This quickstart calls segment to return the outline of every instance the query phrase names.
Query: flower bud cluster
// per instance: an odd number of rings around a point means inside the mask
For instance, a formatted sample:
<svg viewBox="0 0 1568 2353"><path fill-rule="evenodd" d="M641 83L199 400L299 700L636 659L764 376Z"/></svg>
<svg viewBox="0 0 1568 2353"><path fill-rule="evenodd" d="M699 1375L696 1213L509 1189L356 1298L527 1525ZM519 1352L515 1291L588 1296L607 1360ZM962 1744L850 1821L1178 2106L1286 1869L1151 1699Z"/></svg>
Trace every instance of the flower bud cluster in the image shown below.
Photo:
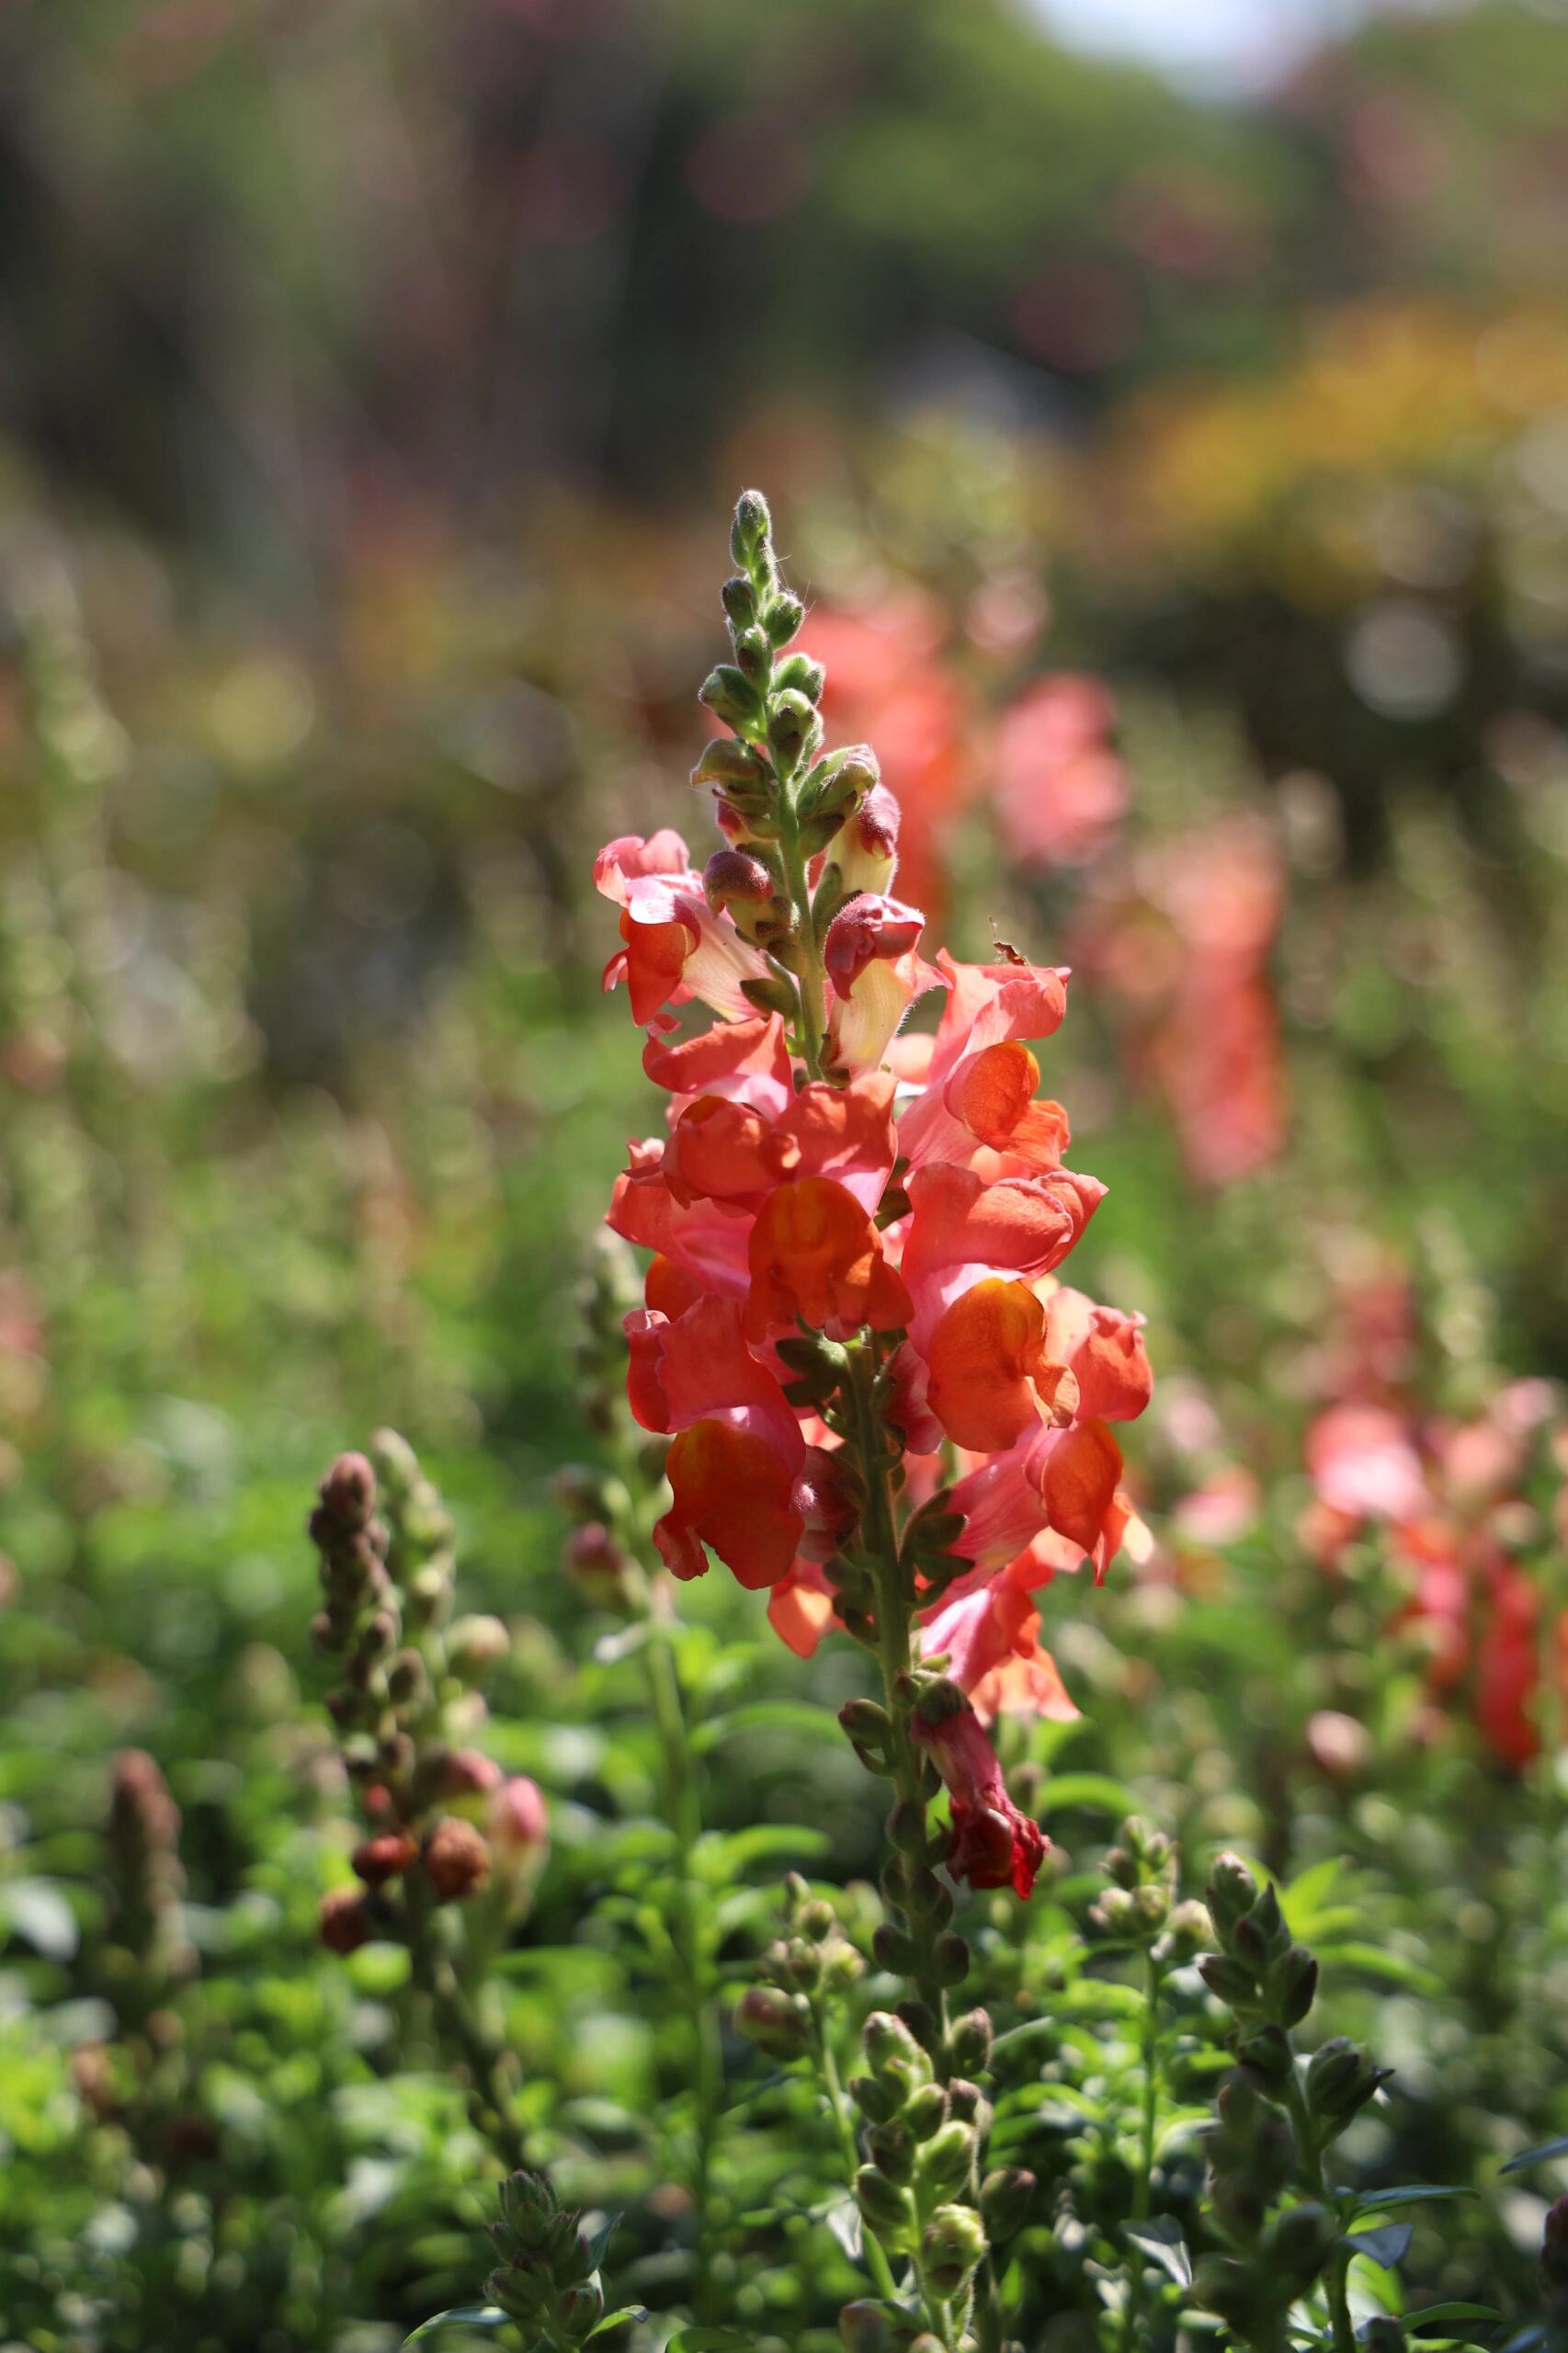
<svg viewBox="0 0 1568 2353"><path fill-rule="evenodd" d="M1106 1854L1104 1868L1109 1885L1090 1910L1089 1920L1100 1931L1147 1952L1161 1967L1178 1967L1194 1960L1212 1939L1212 1927L1205 1905L1194 1900L1180 1900L1180 1861L1173 1839L1141 1817L1132 1816L1122 1824L1119 1844Z"/></svg>
<svg viewBox="0 0 1568 2353"><path fill-rule="evenodd" d="M195 1969L195 1956L183 1933L181 1902L185 1882L178 1845L182 1819L159 1766L146 1752L133 1749L119 1752L112 1768L107 1838L108 1896L106 1943L117 1983L117 2005L124 2023L131 2023L126 2009L153 2006Z"/></svg>
<svg viewBox="0 0 1568 2353"><path fill-rule="evenodd" d="M357 1788L366 1832L350 1858L358 1885L334 1890L324 1899L320 1932L330 1949L348 1953L377 1933L396 1933L386 1893L415 1868L436 1904L461 1900L494 1882L510 1904L522 1901L544 1858L548 1835L545 1801L527 1776L506 1778L474 1741L488 1712L480 1687L509 1654L510 1639L503 1621L487 1614L453 1617L455 1566L450 1517L405 1440L390 1430L373 1439L374 1462L358 1452L340 1456L323 1481L309 1529L319 1552L325 1606L313 1623L318 1644L343 1663L343 1680L327 1700L347 1770Z"/></svg>
<svg viewBox="0 0 1568 2353"><path fill-rule="evenodd" d="M1212 2211L1232 2252L1206 2257L1194 2282L1197 2300L1253 2339L1280 2330L1291 2303L1317 2280L1341 2236L1338 2219L1317 2196L1275 2211L1293 2184L1302 2179L1321 2190L1323 2154L1390 2076L1342 2036L1329 2040L1301 2071L1290 2034L1312 2008L1319 1971L1314 1956L1292 1940L1272 1885L1262 1890L1241 1858L1226 1853L1216 1859L1206 1895L1220 1950L1199 1963L1206 1984L1235 2018L1230 2041L1239 2066L1220 2093L1218 2123L1208 2137Z"/></svg>
<svg viewBox="0 0 1568 2353"><path fill-rule="evenodd" d="M489 2227L502 2261L487 2279L486 2292L492 2302L523 2327L526 2343L544 2353L564 2353L597 2331L596 2342L613 2353L627 2340L602 2328L606 2301L599 2275L600 2244L583 2231L583 2211L562 2206L546 2175L521 2167L499 2185L499 2220Z"/></svg>
<svg viewBox="0 0 1568 2353"><path fill-rule="evenodd" d="M936 2076L930 2058L901 2016L874 2011L865 2024L863 2045L867 2070L849 2087L864 2120L867 2161L855 2176L854 2193L865 2223L889 2251L912 2256L925 2291L947 2302L965 2293L988 2245L986 2222L976 2204L980 2159L991 2119L989 2105L976 2082L958 2075L944 2086ZM952 2029L954 2042L981 2066L989 2053L990 2022L978 2011ZM986 2190L1008 2215L1018 2203L1018 2180L1011 2172L987 2177Z"/></svg>
<svg viewBox="0 0 1568 2353"><path fill-rule="evenodd" d="M828 1898L814 1895L799 1873L786 1875L782 1913L783 1933L767 1949L759 1965L759 1982L748 1989L736 2008L736 2029L763 2051L780 2062L797 2058L818 2047L825 2008L849 1992L864 1973L865 1961L842 1929L838 1915Z"/></svg>
<svg viewBox="0 0 1568 2353"><path fill-rule="evenodd" d="M1229 2079L1219 2096L1219 2121L1208 2138L1212 2210L1233 2252L1205 2256L1197 2268L1194 2284L1195 2301L1221 2318L1247 2342L1266 2341L1281 2326L1292 2302L1311 2290L1340 2235L1338 2220L1324 2204L1312 2200L1272 2211L1295 2177L1298 2157L1297 2140L1289 2117L1240 2073Z"/></svg>

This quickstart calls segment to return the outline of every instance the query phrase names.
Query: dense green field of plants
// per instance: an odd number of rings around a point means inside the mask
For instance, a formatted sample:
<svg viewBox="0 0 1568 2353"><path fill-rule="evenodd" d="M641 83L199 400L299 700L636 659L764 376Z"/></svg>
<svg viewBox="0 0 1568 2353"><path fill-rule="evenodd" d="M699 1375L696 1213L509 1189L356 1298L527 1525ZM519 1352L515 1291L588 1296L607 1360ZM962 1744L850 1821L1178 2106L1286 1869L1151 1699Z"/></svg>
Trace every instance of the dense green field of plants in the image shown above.
<svg viewBox="0 0 1568 2353"><path fill-rule="evenodd" d="M368 290L358 310L311 282L237 53L186 13L135 32L85 5L29 31L0 184L62 93L95 104L108 188L160 114L170 220L211 188L252 243L256 317L362 394L335 539L246 488L204 540L133 453L202 374L131 367L120 434L61 355L0 486L0 2353L458 2353L481 2343L538 2353L1144 2353L1568 2343L1568 296L1551 231L1565 76L1528 9L1369 31L1270 111L1210 109L1050 51L1005 16L867 4L836 28L851 141L808 75L774 145L745 146L799 47L733 59L707 8L669 39L591 468L567 428L579 312L544 262L528 290L552 358L525 377L553 472L500 454L482 529L431 411L400 427L390 387L419 382L356 182L310 266ZM494 66L483 9L449 53L413 13L387 40L420 187L449 193L443 128ZM311 153L359 53L331 10L316 47L278 47L278 81ZM980 397L961 367L875 381L911 319L1014 350ZM539 6L514 35L593 73L593 19ZM1022 158L1051 107L1074 126L1020 225ZM654 301L686 206L714 278ZM1073 408L1069 430L999 395L1028 358ZM90 209L31 196L64 281ZM461 354L487 279L478 239L464 300L423 324ZM530 116L533 217L551 222L558 154ZM995 104L990 177L976 177L964 76ZM831 38L805 0L780 14L797 43ZM1307 250L1360 259L1308 294Z"/></svg>

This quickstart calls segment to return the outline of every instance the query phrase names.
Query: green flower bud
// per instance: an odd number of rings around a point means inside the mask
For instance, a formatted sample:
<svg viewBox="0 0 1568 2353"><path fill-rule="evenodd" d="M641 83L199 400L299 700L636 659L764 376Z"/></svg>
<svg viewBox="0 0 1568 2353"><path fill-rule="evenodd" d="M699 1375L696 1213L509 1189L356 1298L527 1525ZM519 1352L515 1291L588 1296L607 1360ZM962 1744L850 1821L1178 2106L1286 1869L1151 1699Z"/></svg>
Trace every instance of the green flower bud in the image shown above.
<svg viewBox="0 0 1568 2353"><path fill-rule="evenodd" d="M962 2288L986 2252L985 2230L982 2218L972 2207L946 2203L933 2211L919 2242L921 2268L926 2281L943 2297L951 2297Z"/></svg>
<svg viewBox="0 0 1568 2353"><path fill-rule="evenodd" d="M1322 2205L1306 2201L1274 2218L1265 2234L1262 2250L1293 2296L1306 2293L1320 2274L1341 2234L1336 2218Z"/></svg>
<svg viewBox="0 0 1568 2353"><path fill-rule="evenodd" d="M948 1931L938 1937L934 1947L933 1958L939 1980L945 1987L951 1988L962 1983L969 1972L971 1961L971 1949L966 1939L955 1932Z"/></svg>
<svg viewBox="0 0 1568 2353"><path fill-rule="evenodd" d="M446 1636L447 1663L453 1672L467 1683L478 1683L510 1654L511 1643L507 1628L498 1616L470 1614L454 1620Z"/></svg>
<svg viewBox="0 0 1568 2353"><path fill-rule="evenodd" d="M1270 1966L1266 1988L1278 2021L1286 2029L1299 2024L1312 2008L1320 1972L1315 1958L1303 1947L1292 1946Z"/></svg>
<svg viewBox="0 0 1568 2353"><path fill-rule="evenodd" d="M813 706L820 702L825 687L826 674L823 665L802 653L788 657L775 676L776 689L799 691Z"/></svg>
<svg viewBox="0 0 1568 2353"><path fill-rule="evenodd" d="M915 2147L911 2134L904 2124L897 2120L871 2127L867 2135L867 2148L874 2165L886 2178L901 2188L908 2186L915 2174Z"/></svg>
<svg viewBox="0 0 1568 2353"><path fill-rule="evenodd" d="M805 611L801 599L787 592L775 597L768 607L764 624L773 645L778 649L785 645L797 634L804 620Z"/></svg>
<svg viewBox="0 0 1568 2353"><path fill-rule="evenodd" d="M1206 1894L1207 1904L1221 1943L1227 1943L1236 1923L1251 1910L1257 1895L1256 1882L1245 1863L1237 1855L1226 1852L1216 1859Z"/></svg>
<svg viewBox="0 0 1568 2353"><path fill-rule="evenodd" d="M948 2114L949 2104L947 2092L940 2084L932 2082L923 2085L910 2095L903 2109L903 2121L916 2141L925 2142L943 2127Z"/></svg>
<svg viewBox="0 0 1568 2353"><path fill-rule="evenodd" d="M1186 1965L1212 1941L1212 1926L1206 1905L1195 1899L1189 1899L1177 1904L1172 1912L1160 1954L1161 1959L1176 1966Z"/></svg>
<svg viewBox="0 0 1568 2353"><path fill-rule="evenodd" d="M855 2198L865 2222L881 2237L896 2241L908 2231L913 2220L913 2206L908 2191L892 2183L877 2166L868 2165L858 2169L853 2185Z"/></svg>
<svg viewBox="0 0 1568 2353"><path fill-rule="evenodd" d="M916 1957L913 1941L908 1935L890 1923L884 1922L875 1929L871 1942L872 1956L879 1968L898 1975L910 1975L915 1969Z"/></svg>
<svg viewBox="0 0 1568 2353"><path fill-rule="evenodd" d="M724 581L721 590L721 600L727 620L737 631L750 628L756 619L756 600L752 582L745 574L738 574Z"/></svg>
<svg viewBox="0 0 1568 2353"><path fill-rule="evenodd" d="M924 2145L920 2155L919 2173L924 2187L940 2195L958 2190L971 2178L978 2140L972 2126L954 2120L946 2124Z"/></svg>
<svg viewBox="0 0 1568 2353"><path fill-rule="evenodd" d="M879 2301L858 2300L842 2308L839 2319L840 2338L846 2353L905 2353L918 2331L918 2322L897 2307Z"/></svg>
<svg viewBox="0 0 1568 2353"><path fill-rule="evenodd" d="M979 2074L989 2064L993 2040L992 2021L986 2010L976 2007L954 2021L949 2030L949 2056L953 2068L965 2074Z"/></svg>
<svg viewBox="0 0 1568 2353"><path fill-rule="evenodd" d="M761 493L748 488L741 494L734 511L731 540L733 561L754 577L757 558L765 544L771 537L771 518L767 501Z"/></svg>
<svg viewBox="0 0 1568 2353"><path fill-rule="evenodd" d="M1278 2089L1289 2082L1293 2071L1293 2057L1288 2036L1278 2026L1270 2024L1262 2027L1240 2038L1235 2044L1236 2058L1248 2073L1267 2087Z"/></svg>
<svg viewBox="0 0 1568 2353"><path fill-rule="evenodd" d="M889 2012L878 2011L869 2015L862 2033L868 2062L874 2075L882 2080L896 2079L910 2085L929 2081L930 2066L926 2054L903 2021Z"/></svg>
<svg viewBox="0 0 1568 2353"><path fill-rule="evenodd" d="M998 2167L988 2174L982 2184L979 2200L981 2211L992 2242L996 2245L1013 2236L1024 2223L1039 2184L1033 2173L1022 2167Z"/></svg>

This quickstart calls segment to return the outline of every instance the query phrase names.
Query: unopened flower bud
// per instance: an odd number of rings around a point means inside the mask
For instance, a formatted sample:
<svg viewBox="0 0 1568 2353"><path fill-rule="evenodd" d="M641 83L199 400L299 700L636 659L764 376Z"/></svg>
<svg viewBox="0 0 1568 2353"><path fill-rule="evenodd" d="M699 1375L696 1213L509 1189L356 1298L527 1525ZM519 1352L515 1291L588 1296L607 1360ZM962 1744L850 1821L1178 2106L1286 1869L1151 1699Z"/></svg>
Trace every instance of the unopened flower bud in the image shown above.
<svg viewBox="0 0 1568 2353"><path fill-rule="evenodd" d="M870 2300L858 2300L843 2307L839 2316L839 2332L844 2353L908 2353L916 2325L895 2307Z"/></svg>
<svg viewBox="0 0 1568 2353"><path fill-rule="evenodd" d="M869 2165L858 2169L853 2185L855 2199L868 2225L884 2239L906 2231L914 2213L908 2191L890 2181L876 2165Z"/></svg>
<svg viewBox="0 0 1568 2353"><path fill-rule="evenodd" d="M438 1903L460 1899L483 1888L488 1879L491 1867L490 1850L483 1834L472 1824L457 1816L446 1816L434 1827L424 1844L423 1867Z"/></svg>
<svg viewBox="0 0 1568 2353"><path fill-rule="evenodd" d="M602 1521L594 1518L574 1529L567 1540L563 1553L567 1570L590 1607L624 1616L632 1605L630 1559L623 1548Z"/></svg>
<svg viewBox="0 0 1568 2353"><path fill-rule="evenodd" d="M331 1890L322 1897L319 1911L319 1933L322 1943L329 1949L340 1955L348 1955L369 1941L372 1932L368 1905L362 1890L346 1887Z"/></svg>
<svg viewBox="0 0 1568 2353"><path fill-rule="evenodd" d="M464 1682L478 1683L508 1656L511 1647L510 1637L504 1621L492 1614L470 1614L454 1620L446 1636L447 1663Z"/></svg>
<svg viewBox="0 0 1568 2353"><path fill-rule="evenodd" d="M1168 1922L1161 1957L1173 1965L1180 1966L1189 1962L1212 1942L1212 1925L1206 1905L1198 1899L1188 1899L1175 1906Z"/></svg>
<svg viewBox="0 0 1568 2353"><path fill-rule="evenodd" d="M736 2007L734 2021L737 2030L758 2048L776 2058L790 2059L801 2055L811 2042L810 2011L804 2000L774 1987L758 1985L748 1988Z"/></svg>
<svg viewBox="0 0 1568 2353"><path fill-rule="evenodd" d="M351 1857L352 1867L360 1880L370 1887L380 1886L403 1873L418 1856L417 1841L406 1831L398 1830L381 1833L357 1846Z"/></svg>
<svg viewBox="0 0 1568 2353"><path fill-rule="evenodd" d="M949 2112L948 2094L942 2084L932 2082L920 2086L906 2099L903 2109L903 2120L914 2137L923 2143L943 2127Z"/></svg>
<svg viewBox="0 0 1568 2353"><path fill-rule="evenodd" d="M1221 1941L1226 1942L1238 1921L1249 1914L1257 1896L1256 1882L1245 1863L1235 1854L1227 1851L1215 1859L1206 1896L1207 1904Z"/></svg>
<svg viewBox="0 0 1568 2353"><path fill-rule="evenodd" d="M970 2178L976 2149L976 2135L972 2126L954 2120L943 2126L923 2147L920 2158L920 2173L923 2185L939 2195L957 2190Z"/></svg>
<svg viewBox="0 0 1568 2353"><path fill-rule="evenodd" d="M903 2122L893 2120L871 2127L867 2135L867 2149L878 2170L897 2186L907 2187L915 2176L915 2145L911 2133Z"/></svg>
<svg viewBox="0 0 1568 2353"><path fill-rule="evenodd" d="M502 1779L500 1768L492 1758L477 1748L466 1747L450 1752L441 1769L441 1795L449 1801L457 1802L466 1798L487 1796L498 1789Z"/></svg>
<svg viewBox="0 0 1568 2353"><path fill-rule="evenodd" d="M1322 2205L1304 2201L1272 2219L1264 2240L1264 2255L1297 2294L1305 2293L1315 2280L1341 2233L1335 2218Z"/></svg>
<svg viewBox="0 0 1568 2353"><path fill-rule="evenodd" d="M536 1781L527 1775L508 1775L493 1794L486 1817L486 1830L494 1868L499 1877L515 1889L532 1881L541 1868L549 1848L549 1814L546 1801Z"/></svg>
<svg viewBox="0 0 1568 2353"><path fill-rule="evenodd" d="M990 2237L996 2244L1013 2236L1025 2222L1038 2186L1036 2175L1025 2168L1010 2166L993 2169L981 2185L979 2205Z"/></svg>
<svg viewBox="0 0 1568 2353"><path fill-rule="evenodd" d="M983 2222L974 2208L947 2203L934 2211L922 2234L920 2250L923 2273L940 2296L951 2297L963 2286L987 2251Z"/></svg>
<svg viewBox="0 0 1568 2353"><path fill-rule="evenodd" d="M981 2073L989 2063L993 2039L992 2020L984 2008L975 2008L954 2021L949 2030L949 2053L954 2070L969 2075Z"/></svg>

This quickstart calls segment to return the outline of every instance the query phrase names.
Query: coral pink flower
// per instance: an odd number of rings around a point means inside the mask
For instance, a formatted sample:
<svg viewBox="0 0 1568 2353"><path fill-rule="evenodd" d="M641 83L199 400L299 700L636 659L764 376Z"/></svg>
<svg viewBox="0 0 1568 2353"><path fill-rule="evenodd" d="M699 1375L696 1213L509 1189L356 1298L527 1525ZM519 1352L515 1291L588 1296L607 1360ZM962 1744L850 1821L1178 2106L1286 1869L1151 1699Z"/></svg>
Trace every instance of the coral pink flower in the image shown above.
<svg viewBox="0 0 1568 2353"><path fill-rule="evenodd" d="M691 872L685 844L677 834L666 828L648 839L623 835L605 846L596 862L594 879L599 892L619 906L623 948L607 962L602 981L608 992L626 979L634 1019L645 1025L654 1020L667 1003L695 995L721 1013L739 1018L755 1011L744 993L743 982L766 979L768 967L758 950L742 938L733 924L709 907L699 879Z"/></svg>
<svg viewBox="0 0 1568 2353"><path fill-rule="evenodd" d="M1027 689L1004 715L997 732L994 806L1003 840L1014 856L1026 864L1074 866L1088 863L1108 847L1130 801L1127 770L1111 745L1115 711L1106 689L1090 678L1065 674L1042 679Z"/></svg>

